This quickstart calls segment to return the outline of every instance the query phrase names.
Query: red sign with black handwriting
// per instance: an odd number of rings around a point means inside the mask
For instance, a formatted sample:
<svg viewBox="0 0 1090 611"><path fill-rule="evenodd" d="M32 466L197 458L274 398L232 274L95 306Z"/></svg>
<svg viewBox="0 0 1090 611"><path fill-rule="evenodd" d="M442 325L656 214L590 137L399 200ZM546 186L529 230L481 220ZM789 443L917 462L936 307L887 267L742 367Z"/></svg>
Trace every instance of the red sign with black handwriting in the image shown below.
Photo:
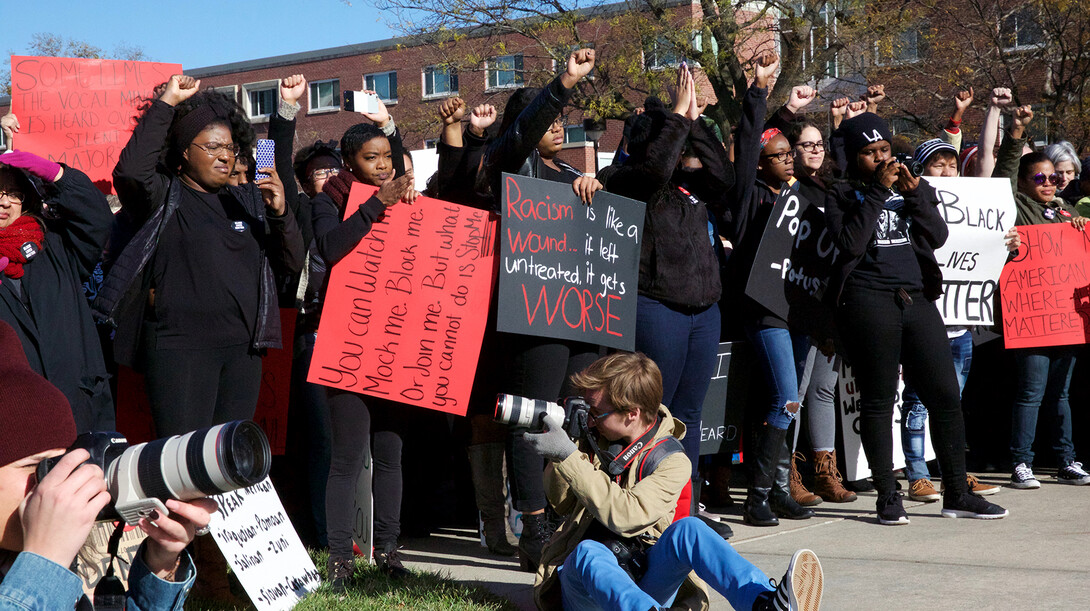
<svg viewBox="0 0 1090 611"><path fill-rule="evenodd" d="M487 319L493 282L496 221L489 212L423 197L412 205L400 204L390 208L349 255L333 266L323 308L308 382L459 415L466 413ZM346 219L378 189L355 182L345 209Z"/></svg>
<svg viewBox="0 0 1090 611"><path fill-rule="evenodd" d="M1000 292L1003 314L1003 331L1006 349L1085 344L1090 338L1090 234L1074 229L1068 222L1051 224L1018 226L1022 244L1018 256L1004 267L1000 280Z"/></svg>
<svg viewBox="0 0 1090 611"><path fill-rule="evenodd" d="M154 87L183 71L180 64L91 59L11 56L11 109L20 121L20 130L14 139L15 149L33 153L85 172L105 194L113 193L112 173L121 151L127 143L135 125L138 104L153 93Z"/></svg>

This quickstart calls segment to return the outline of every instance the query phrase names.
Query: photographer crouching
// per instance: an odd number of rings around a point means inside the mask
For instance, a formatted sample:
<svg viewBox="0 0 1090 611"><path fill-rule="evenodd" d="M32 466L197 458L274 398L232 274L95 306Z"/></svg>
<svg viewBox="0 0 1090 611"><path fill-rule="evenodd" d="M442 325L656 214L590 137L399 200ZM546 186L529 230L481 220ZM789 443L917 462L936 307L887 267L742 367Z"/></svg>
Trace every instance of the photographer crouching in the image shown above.
<svg viewBox="0 0 1090 611"><path fill-rule="evenodd" d="M700 580L707 582L739 610L791 609L818 610L824 578L816 554L806 549L796 552L778 587L699 519L687 517L674 521L679 498L690 479L691 464L678 440L685 435L685 426L661 404L662 378L656 363L641 353L618 353L602 358L571 379L586 401L567 399L567 426L555 408L543 416L544 433L526 432L528 444L550 461L544 474L547 498L564 521L544 548L535 586L535 599L539 608L572 610L617 609L640 611L677 605L692 609L709 609L709 597Z"/></svg>
<svg viewBox="0 0 1090 611"><path fill-rule="evenodd" d="M0 423L0 553L0 609L43 610L93 608L83 596L82 581L68 568L85 542L100 512L112 502L101 467L85 463L91 456L84 448L64 453L76 438L76 427L65 395L31 369L13 328L0 321ZM206 527L217 504L208 498L184 502L171 499L164 502L170 516L154 513L140 520L138 526L148 535L134 558L128 577L128 611L181 610L195 576L195 568L185 549L199 529ZM65 454L40 482L35 475L39 461Z"/></svg>

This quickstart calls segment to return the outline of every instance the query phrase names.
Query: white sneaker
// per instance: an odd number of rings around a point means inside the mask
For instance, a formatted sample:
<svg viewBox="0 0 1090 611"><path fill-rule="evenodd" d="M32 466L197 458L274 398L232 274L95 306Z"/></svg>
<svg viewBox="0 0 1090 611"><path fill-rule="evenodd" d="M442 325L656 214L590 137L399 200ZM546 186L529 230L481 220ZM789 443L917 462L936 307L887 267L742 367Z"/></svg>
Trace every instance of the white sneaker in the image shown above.
<svg viewBox="0 0 1090 611"><path fill-rule="evenodd" d="M1060 484L1083 485L1090 484L1090 475L1082 467L1082 463L1073 461L1059 470L1056 477Z"/></svg>
<svg viewBox="0 0 1090 611"><path fill-rule="evenodd" d="M1011 477L1011 487L1018 489L1035 489L1040 488L1040 483L1033 473L1031 467L1025 463L1020 463L1014 467Z"/></svg>

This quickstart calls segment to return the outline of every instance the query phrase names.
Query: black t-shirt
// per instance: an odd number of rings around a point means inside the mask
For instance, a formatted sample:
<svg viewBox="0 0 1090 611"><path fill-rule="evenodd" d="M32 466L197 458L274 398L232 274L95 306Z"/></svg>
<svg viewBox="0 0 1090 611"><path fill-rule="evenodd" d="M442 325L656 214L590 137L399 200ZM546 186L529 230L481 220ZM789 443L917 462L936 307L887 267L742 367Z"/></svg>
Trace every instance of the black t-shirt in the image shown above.
<svg viewBox="0 0 1090 611"><path fill-rule="evenodd" d="M870 288L891 289L903 288L910 291L922 291L923 287L922 273L910 240L911 218L902 215L904 208L904 198L899 194L892 192L878 218L877 225L862 259L847 279L846 284Z"/></svg>
<svg viewBox="0 0 1090 611"><path fill-rule="evenodd" d="M156 347L169 349L217 348L249 343L252 337L258 311L260 283L262 270L259 237L264 224L251 216L236 199L225 191L215 194L199 192L183 184L178 208L162 232L152 267L152 286L155 292Z"/></svg>

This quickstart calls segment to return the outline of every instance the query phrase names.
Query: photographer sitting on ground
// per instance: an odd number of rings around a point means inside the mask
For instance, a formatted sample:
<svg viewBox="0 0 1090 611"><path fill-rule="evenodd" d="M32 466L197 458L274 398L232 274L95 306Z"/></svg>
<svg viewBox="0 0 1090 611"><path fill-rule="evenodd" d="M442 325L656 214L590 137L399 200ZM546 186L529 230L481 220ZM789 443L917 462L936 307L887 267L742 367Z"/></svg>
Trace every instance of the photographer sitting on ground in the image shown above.
<svg viewBox="0 0 1090 611"><path fill-rule="evenodd" d="M528 444L550 461L545 472L546 497L565 520L543 550L535 587L535 600L541 609L621 609L641 611L679 602L689 608L708 609L708 594L694 576L708 582L737 609L819 609L823 579L820 563L813 551L796 551L780 584L774 590L765 574L746 560L704 523L692 517L673 522L680 494L691 474L691 465L677 439L684 436L686 427L661 404L662 375L653 361L641 353L618 353L599 359L572 378L572 384L584 396L589 410L586 414L574 413L570 417L584 419L583 432L577 442L569 438L557 416L545 416L545 433L524 435Z"/></svg>
<svg viewBox="0 0 1090 611"><path fill-rule="evenodd" d="M89 535L99 511L112 502L100 467L83 463L91 456L83 448L67 454L39 483L34 475L39 461L62 454L76 437L76 427L65 396L31 369L12 327L0 321L0 375L6 388L0 397L0 484L0 609L72 609L80 602L80 609L92 608L87 601L80 601L83 594L81 579L68 569ZM185 548L194 538L196 530L207 526L216 503L208 498L191 502L165 501L171 516L154 515L139 522L139 527L149 535L136 554L128 575L130 611L158 609L181 610L197 572Z"/></svg>

